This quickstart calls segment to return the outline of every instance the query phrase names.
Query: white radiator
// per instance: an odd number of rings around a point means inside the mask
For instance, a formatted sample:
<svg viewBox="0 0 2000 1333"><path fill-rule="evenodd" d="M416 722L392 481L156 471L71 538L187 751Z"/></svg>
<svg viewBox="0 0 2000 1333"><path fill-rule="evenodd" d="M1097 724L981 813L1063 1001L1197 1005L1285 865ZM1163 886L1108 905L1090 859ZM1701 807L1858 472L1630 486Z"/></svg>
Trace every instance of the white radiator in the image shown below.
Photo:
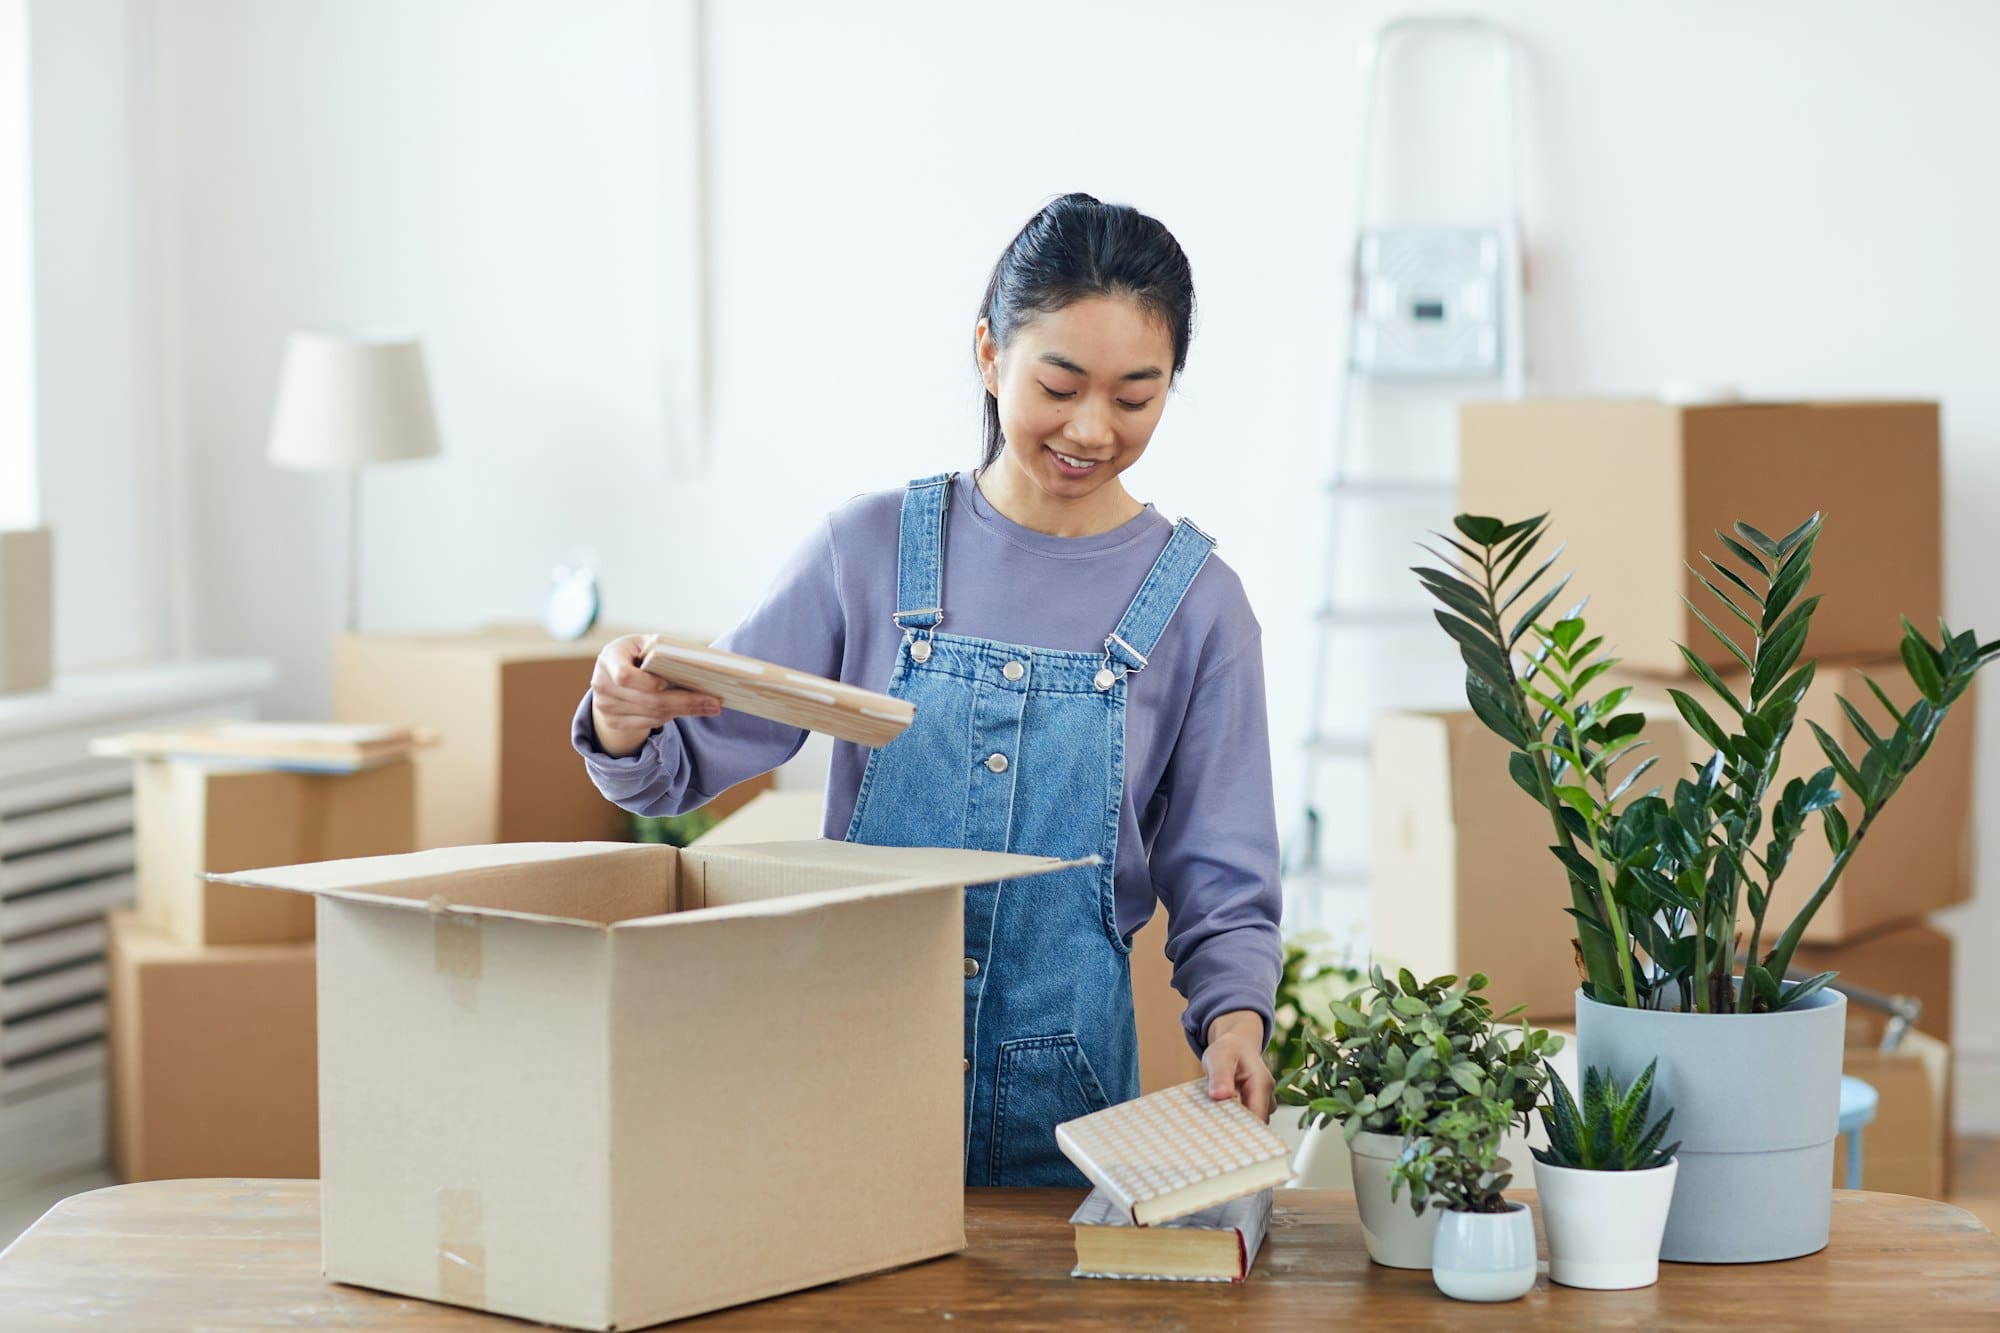
<svg viewBox="0 0 2000 1333"><path fill-rule="evenodd" d="M180 663L69 676L45 692L0 697L0 1196L41 1180L96 1168L104 1162L107 1138L105 1044L106 910L132 903L134 890L133 796L129 761L92 758L86 748L93 737L198 720L253 717L256 699L275 679L267 661Z"/></svg>

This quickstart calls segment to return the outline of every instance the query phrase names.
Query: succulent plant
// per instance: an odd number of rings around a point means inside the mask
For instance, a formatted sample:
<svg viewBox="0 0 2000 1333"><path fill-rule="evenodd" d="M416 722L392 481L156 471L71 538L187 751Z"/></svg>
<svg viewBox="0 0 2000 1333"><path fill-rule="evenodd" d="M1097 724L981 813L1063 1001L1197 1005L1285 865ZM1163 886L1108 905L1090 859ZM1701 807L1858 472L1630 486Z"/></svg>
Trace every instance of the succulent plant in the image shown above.
<svg viewBox="0 0 2000 1333"><path fill-rule="evenodd" d="M1549 1138L1549 1148L1530 1148L1537 1161L1558 1167L1602 1171L1641 1171L1671 1162L1680 1143L1660 1146L1673 1117L1672 1110L1649 1124L1648 1117L1657 1059L1622 1093L1608 1070L1586 1069L1580 1107L1559 1075L1552 1072L1549 1103L1538 1109Z"/></svg>

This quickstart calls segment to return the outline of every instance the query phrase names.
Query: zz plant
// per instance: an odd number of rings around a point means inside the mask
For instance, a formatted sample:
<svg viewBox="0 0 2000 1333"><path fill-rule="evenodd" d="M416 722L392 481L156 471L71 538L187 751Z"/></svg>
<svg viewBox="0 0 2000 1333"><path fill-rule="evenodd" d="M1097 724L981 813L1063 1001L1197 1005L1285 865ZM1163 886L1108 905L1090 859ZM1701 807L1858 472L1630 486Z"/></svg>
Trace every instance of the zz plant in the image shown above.
<svg viewBox="0 0 2000 1333"><path fill-rule="evenodd" d="M1448 975L1421 983L1405 968L1392 980L1376 965L1367 984L1329 1005L1332 1022L1328 1033L1309 1027L1303 1033L1311 1057L1278 1086L1278 1100L1302 1108L1301 1125L1341 1121L1346 1142L1364 1131L1405 1135L1421 1132L1440 1106L1466 1096L1482 1097L1507 1107L1507 1118L1519 1117L1524 1126L1548 1079L1545 1057L1561 1049L1562 1037L1522 1024L1518 1036L1495 1028L1490 1003L1480 994L1489 979L1478 973L1464 980ZM1511 1020L1525 1005L1501 1017Z"/></svg>
<svg viewBox="0 0 2000 1333"><path fill-rule="evenodd" d="M1586 1070L1580 1107L1559 1074L1552 1074L1549 1103L1537 1108L1549 1139L1549 1148L1530 1147L1537 1161L1553 1166L1594 1171L1639 1171L1661 1166L1672 1160L1680 1143L1661 1146L1674 1112L1648 1123L1656 1059L1621 1093L1609 1071L1593 1067Z"/></svg>
<svg viewBox="0 0 2000 1333"><path fill-rule="evenodd" d="M1443 565L1413 571L1442 606L1435 614L1465 659L1469 705L1511 747L1509 774L1548 813L1556 855L1568 880L1583 989L1596 1002L1627 1007L1746 1013L1783 1010L1828 983L1831 971L1786 985L1784 978L1805 931L1882 812L1930 749L1947 714L2000 647L1941 625L1937 643L1904 619L1901 657L1918 697L1900 710L1875 679L1862 677L1892 723L1879 732L1848 699L1836 700L1863 747L1852 755L1822 727L1809 723L1827 766L1772 789L1816 666L1802 655L1819 597L1805 595L1823 519L1817 514L1776 540L1740 521L1732 536L1718 532L1727 561L1704 554L1695 576L1719 602L1716 614L1741 625L1734 637L1690 599L1682 599L1748 675L1746 685L1734 688L1685 644L1679 651L1713 700L1670 692L1683 720L1715 750L1708 762L1619 808L1617 804L1657 760L1638 757L1643 715L1622 710L1629 688L1591 689L1620 659L1606 655L1602 636L1591 637L1579 604L1548 624L1543 619L1569 580L1532 595L1561 552L1521 573L1547 529L1547 514L1515 522L1462 513L1442 539L1450 553L1426 547ZM1816 819L1834 855L1830 866L1781 931L1768 915L1793 848ZM1735 984L1740 949L1744 984Z"/></svg>

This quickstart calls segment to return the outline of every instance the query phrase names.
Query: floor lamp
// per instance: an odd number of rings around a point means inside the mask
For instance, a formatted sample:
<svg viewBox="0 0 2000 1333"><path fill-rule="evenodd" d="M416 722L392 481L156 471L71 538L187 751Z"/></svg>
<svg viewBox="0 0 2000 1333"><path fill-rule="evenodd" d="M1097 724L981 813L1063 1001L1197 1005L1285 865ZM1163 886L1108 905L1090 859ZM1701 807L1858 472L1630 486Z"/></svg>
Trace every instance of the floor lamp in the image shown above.
<svg viewBox="0 0 2000 1333"><path fill-rule="evenodd" d="M274 466L308 470L344 469L348 475L346 630L351 633L359 628L358 610L361 518L360 473L368 465L436 456L440 446L421 345L417 339L377 339L297 332L288 343L266 455Z"/></svg>

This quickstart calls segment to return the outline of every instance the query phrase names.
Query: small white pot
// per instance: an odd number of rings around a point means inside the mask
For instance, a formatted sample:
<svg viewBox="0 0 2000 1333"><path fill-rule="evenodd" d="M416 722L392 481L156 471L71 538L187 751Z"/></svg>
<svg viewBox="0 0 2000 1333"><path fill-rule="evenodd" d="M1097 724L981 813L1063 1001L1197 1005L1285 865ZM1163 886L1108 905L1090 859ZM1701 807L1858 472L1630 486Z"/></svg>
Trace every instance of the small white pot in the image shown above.
<svg viewBox="0 0 2000 1333"><path fill-rule="evenodd" d="M1440 1216L1434 1240L1432 1272L1435 1285L1446 1295L1462 1301L1497 1302L1520 1298L1533 1288L1537 1273L1537 1255L1532 1216L1525 1204L1509 1203L1505 1212L1489 1214L1432 1209Z"/></svg>
<svg viewBox="0 0 2000 1333"><path fill-rule="evenodd" d="M1657 1282L1660 1252L1679 1164L1677 1160L1642 1171L1597 1171L1549 1165L1537 1160L1533 1168L1550 1254L1550 1279L1570 1287L1610 1290L1646 1287Z"/></svg>
<svg viewBox="0 0 2000 1333"><path fill-rule="evenodd" d="M1402 1151L1403 1141L1400 1135L1362 1132L1350 1144L1353 1185L1370 1260L1384 1266L1421 1270L1432 1266L1433 1237L1438 1228L1439 1209L1429 1207L1421 1217L1413 1212L1406 1190L1393 1200L1390 1196L1389 1170Z"/></svg>

